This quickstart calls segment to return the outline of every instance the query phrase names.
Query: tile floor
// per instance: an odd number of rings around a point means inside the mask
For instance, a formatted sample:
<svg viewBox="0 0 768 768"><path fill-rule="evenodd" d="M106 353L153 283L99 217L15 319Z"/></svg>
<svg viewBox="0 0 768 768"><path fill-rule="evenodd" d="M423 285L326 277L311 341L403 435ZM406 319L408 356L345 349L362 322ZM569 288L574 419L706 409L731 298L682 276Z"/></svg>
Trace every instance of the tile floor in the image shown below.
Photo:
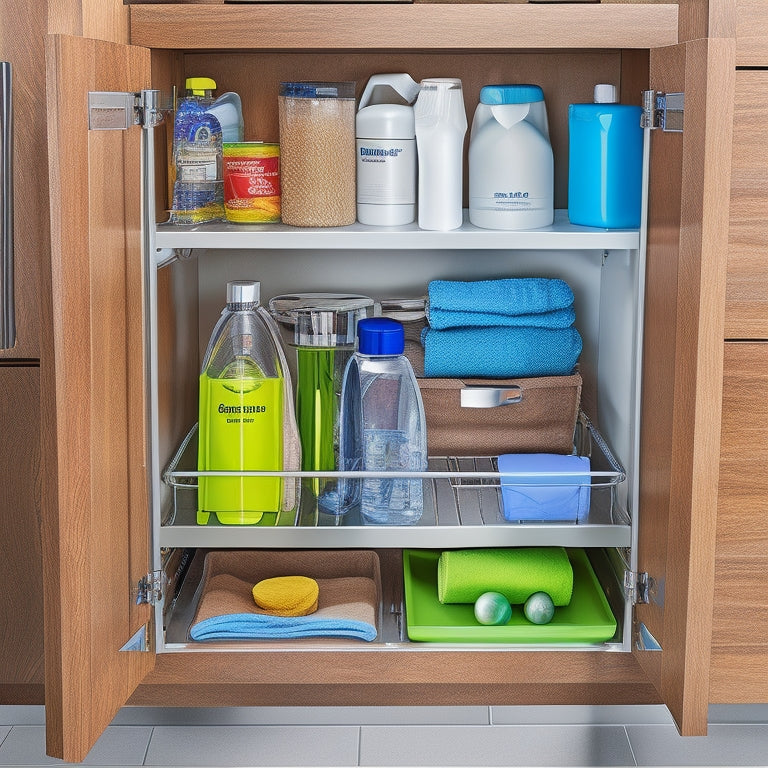
<svg viewBox="0 0 768 768"><path fill-rule="evenodd" d="M525 766L768 766L768 704L745 707L711 707L709 736L681 739L664 707L464 707L179 709L123 708L87 757L84 766L230 767L399 766L472 767ZM45 756L44 708L0 706L0 766L49 766L64 763Z"/></svg>

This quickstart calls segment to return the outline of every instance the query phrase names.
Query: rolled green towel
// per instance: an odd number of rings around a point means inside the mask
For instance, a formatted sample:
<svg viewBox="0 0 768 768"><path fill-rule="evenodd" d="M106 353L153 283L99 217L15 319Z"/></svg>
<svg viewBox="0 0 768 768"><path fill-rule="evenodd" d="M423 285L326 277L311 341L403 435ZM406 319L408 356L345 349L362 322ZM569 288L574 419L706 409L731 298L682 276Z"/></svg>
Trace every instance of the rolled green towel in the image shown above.
<svg viewBox="0 0 768 768"><path fill-rule="evenodd" d="M488 591L500 592L513 604L523 604L534 592L543 591L549 594L556 606L569 605L573 589L573 570L565 547L530 547L525 548L476 549L452 550L442 552L438 561L438 598L441 603L474 603L481 594Z"/></svg>

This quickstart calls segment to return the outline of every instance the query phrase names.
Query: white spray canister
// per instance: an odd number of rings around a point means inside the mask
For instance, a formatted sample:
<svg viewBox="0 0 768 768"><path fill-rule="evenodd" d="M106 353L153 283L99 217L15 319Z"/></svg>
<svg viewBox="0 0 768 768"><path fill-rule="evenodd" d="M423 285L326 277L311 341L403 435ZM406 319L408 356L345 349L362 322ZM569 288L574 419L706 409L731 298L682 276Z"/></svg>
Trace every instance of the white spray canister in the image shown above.
<svg viewBox="0 0 768 768"><path fill-rule="evenodd" d="M451 78L429 78L421 81L419 95L414 106L418 167L418 224L420 228L430 230L452 230L462 226L463 145L467 124L461 79Z"/></svg>
<svg viewBox="0 0 768 768"><path fill-rule="evenodd" d="M554 213L554 165L542 88L535 85L491 85L482 88L473 121L469 149L469 219L476 227L504 230L532 229L552 225Z"/></svg>
<svg viewBox="0 0 768 768"><path fill-rule="evenodd" d="M413 103L419 93L419 86L408 74L380 74L370 77L361 97L356 118L357 218L360 223L368 225L394 226L412 223L416 217L416 175L417 169Z"/></svg>

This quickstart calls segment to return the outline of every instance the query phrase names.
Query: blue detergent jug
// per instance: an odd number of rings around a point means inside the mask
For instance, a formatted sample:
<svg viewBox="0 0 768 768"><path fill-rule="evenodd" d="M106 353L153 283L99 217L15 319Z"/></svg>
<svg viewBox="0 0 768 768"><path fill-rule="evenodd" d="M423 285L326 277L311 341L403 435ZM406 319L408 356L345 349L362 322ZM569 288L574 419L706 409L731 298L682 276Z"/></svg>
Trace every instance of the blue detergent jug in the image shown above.
<svg viewBox="0 0 768 768"><path fill-rule="evenodd" d="M636 228L640 227L642 184L643 133L641 126L642 107L616 103L616 88L611 85L600 84L595 86L594 103L574 104L569 105L569 160L568 211L570 222L574 224L613 229Z"/></svg>

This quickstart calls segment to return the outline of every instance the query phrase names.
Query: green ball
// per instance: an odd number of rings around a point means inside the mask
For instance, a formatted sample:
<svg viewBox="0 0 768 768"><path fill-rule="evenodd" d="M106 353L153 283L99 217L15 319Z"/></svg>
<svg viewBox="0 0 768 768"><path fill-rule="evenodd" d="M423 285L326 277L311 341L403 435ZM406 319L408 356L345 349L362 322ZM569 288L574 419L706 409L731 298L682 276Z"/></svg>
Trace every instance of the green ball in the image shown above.
<svg viewBox="0 0 768 768"><path fill-rule="evenodd" d="M511 605L504 595L497 592L487 592L480 595L474 603L474 613L475 617L480 624L487 625L501 625L505 624L510 620L512 613Z"/></svg>
<svg viewBox="0 0 768 768"><path fill-rule="evenodd" d="M546 624L550 622L554 615L554 604L550 595L545 592L536 592L529 597L524 605L524 616L531 622L535 624Z"/></svg>

